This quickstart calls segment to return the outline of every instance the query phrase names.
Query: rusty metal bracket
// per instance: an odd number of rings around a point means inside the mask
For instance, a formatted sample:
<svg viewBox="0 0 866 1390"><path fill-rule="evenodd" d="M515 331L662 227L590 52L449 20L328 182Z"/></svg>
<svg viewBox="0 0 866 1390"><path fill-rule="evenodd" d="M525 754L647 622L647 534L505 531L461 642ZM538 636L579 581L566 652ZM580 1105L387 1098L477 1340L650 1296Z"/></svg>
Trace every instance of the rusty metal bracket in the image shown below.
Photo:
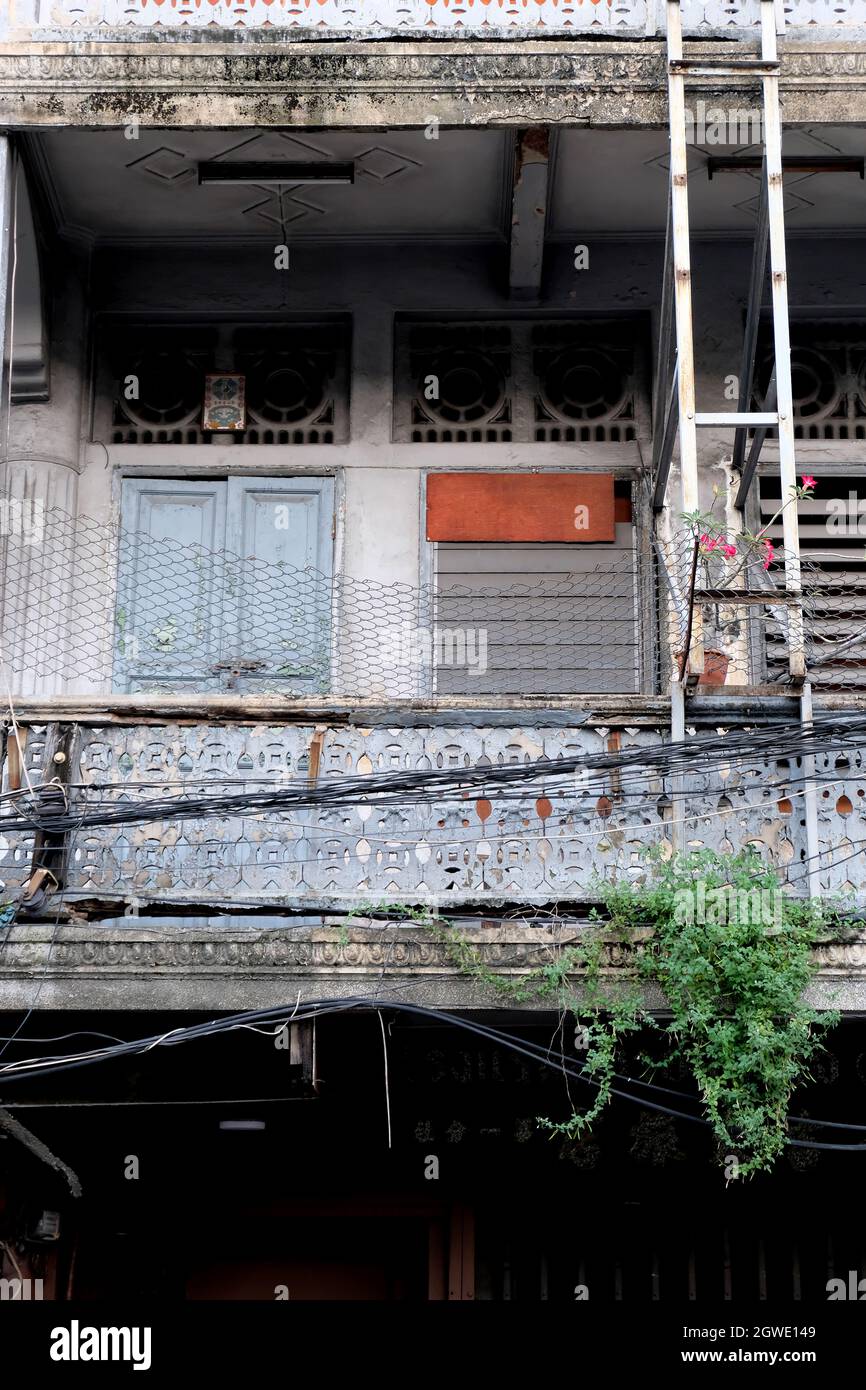
<svg viewBox="0 0 866 1390"><path fill-rule="evenodd" d="M311 783L317 780L320 768L324 737L327 731L327 725L316 725L311 741L309 751L309 766L308 779Z"/></svg>

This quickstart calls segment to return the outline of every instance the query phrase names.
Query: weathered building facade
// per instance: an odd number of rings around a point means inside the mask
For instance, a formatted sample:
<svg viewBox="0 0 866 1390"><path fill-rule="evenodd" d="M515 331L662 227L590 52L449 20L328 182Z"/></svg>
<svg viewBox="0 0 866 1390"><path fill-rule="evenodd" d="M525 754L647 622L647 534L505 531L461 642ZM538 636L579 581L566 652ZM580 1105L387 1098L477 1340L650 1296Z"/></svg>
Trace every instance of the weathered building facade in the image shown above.
<svg viewBox="0 0 866 1390"><path fill-rule="evenodd" d="M759 849L796 895L865 894L861 755L827 739L812 754L791 754L792 727L862 712L866 394L866 285L862 258L866 146L866 4L780 0L768 58L767 5L686 0L681 19L698 86L688 91L679 168L668 6L648 0L417 1L15 0L0 24L0 307L4 312L2 650L5 728L0 1004L14 1034L24 1010L51 1027L104 1014L125 1037L162 1033L202 1016L362 996L484 1016L498 1004L410 914L430 908L470 935L482 961L507 977L543 963L597 900L596 877L641 880L645 847ZM304 1192L268 1188L262 1202L287 1222L334 1223L347 1249L317 1264L300 1237L289 1275L273 1250L242 1251L252 1212L236 1211L236 1261L195 1253L179 1272L151 1267L136 1287L190 1297L252 1296L287 1282L309 1297L566 1297L595 1277L600 1297L647 1296L716 1279L716 1249L674 1251L653 1231L602 1256L601 1234L588 1235L583 1273L522 1214L510 1254L477 1186L488 1143L505 1145L502 1174L545 1172L544 1139L526 1137L539 1105L524 1074L501 1072L489 1046L432 1060L410 1028L394 1072L419 1103L388 1122L388 1160L374 1147L348 1211L314 1190L341 1191L330 1141L337 1111L309 1121ZM355 1036L345 1021L312 1059L311 1025L293 1025L292 1084L311 1109L338 1095L364 1136L371 1114L341 1077L345 1047L364 1069L381 1014L370 1004ZM689 567L699 548L683 514L712 508L730 530L767 531L781 553L736 603ZM822 944L813 998L850 1014L832 1082L862 1084L855 1020L866 999L866 940ZM675 1136L624 1128L580 1161L603 1197L634 1161L644 1204L686 1158ZM824 1278L765 1234L737 1265L766 1297L768 1261L795 1292ZM147 1129L119 1138L107 1123L80 1160L92 1181L125 1183L92 1155L146 1150ZM717 737L733 747L680 775L650 763L652 749ZM762 196L768 73L778 82L785 163ZM81 1235L80 1288L100 1297L100 1251L117 1250L101 1213ZM178 1082L140 1080L139 1103L189 1099L202 1085L193 1065ZM453 1156L447 1201L424 1196L426 1154ZM365 1225L386 1211L405 1232L371 1251ZM167 1183L141 1201L140 1230L172 1210ZM769 434L752 469L753 435L718 418L738 409ZM791 342L788 409L775 332L783 311ZM718 1240L753 1226L755 1213L719 1211ZM787 494L792 460L815 484L794 506ZM771 292L752 265L762 235L770 239ZM616 759L648 749L639 791ZM266 798L305 786L294 807ZM62 1154L63 1129L37 1109ZM123 816L153 798L154 818ZM28 795L41 814L20 824Z"/></svg>

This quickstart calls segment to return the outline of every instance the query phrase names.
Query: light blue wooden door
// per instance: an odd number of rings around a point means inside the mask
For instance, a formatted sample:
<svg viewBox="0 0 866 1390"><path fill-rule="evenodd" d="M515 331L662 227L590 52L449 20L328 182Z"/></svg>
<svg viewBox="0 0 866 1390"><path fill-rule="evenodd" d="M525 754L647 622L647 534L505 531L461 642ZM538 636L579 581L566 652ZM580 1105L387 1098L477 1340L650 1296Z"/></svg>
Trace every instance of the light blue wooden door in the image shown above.
<svg viewBox="0 0 866 1390"><path fill-rule="evenodd" d="M228 480L226 547L231 555L239 557L237 582L227 583L225 595L223 659L232 669L232 687L239 690L325 691L330 682L331 582L333 510L333 480L325 478L267 478L233 477Z"/></svg>
<svg viewBox="0 0 866 1390"><path fill-rule="evenodd" d="M224 482L148 479L125 479L123 483L118 588L115 616L114 688L129 691L218 691L222 686L217 669L221 642L226 493Z"/></svg>
<svg viewBox="0 0 866 1390"><path fill-rule="evenodd" d="M123 483L122 520L115 632L114 688L131 691L318 691L327 689L330 676L331 578L333 480L325 478L256 478L247 476L203 481L127 479Z"/></svg>

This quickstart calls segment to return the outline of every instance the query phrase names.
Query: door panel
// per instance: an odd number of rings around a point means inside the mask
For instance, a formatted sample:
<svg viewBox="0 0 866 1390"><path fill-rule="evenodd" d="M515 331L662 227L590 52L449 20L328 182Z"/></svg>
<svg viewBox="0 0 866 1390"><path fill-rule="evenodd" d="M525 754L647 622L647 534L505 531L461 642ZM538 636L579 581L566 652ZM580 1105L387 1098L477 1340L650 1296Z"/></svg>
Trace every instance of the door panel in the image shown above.
<svg viewBox="0 0 866 1390"><path fill-rule="evenodd" d="M257 479L240 477L228 479L227 549L240 558L238 582L226 587L223 661L239 660L232 681L235 690L325 690L330 680L331 577L333 481L316 477Z"/></svg>
<svg viewBox="0 0 866 1390"><path fill-rule="evenodd" d="M331 576L333 480L322 478L235 478L204 481L125 479L122 496L122 530L115 629L114 686L124 691L213 692L221 689L301 691L327 689L330 678Z"/></svg>
<svg viewBox="0 0 866 1390"><path fill-rule="evenodd" d="M225 488L220 482L140 479L124 479L122 497L122 519L115 628L115 688L127 690L219 689L220 681L213 668L219 656L225 536Z"/></svg>

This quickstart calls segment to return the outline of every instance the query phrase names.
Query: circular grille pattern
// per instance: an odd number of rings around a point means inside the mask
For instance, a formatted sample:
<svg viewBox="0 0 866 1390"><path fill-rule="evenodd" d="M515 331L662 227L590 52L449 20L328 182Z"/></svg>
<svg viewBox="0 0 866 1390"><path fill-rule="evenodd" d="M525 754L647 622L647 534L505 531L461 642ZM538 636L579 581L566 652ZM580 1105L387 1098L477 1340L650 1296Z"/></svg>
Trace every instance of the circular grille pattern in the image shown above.
<svg viewBox="0 0 866 1390"><path fill-rule="evenodd" d="M841 393L838 375L832 363L821 353L815 349L797 346L792 349L791 358L792 391L796 416L805 419L834 415Z"/></svg>
<svg viewBox="0 0 866 1390"><path fill-rule="evenodd" d="M602 351L580 347L567 347L546 364L541 375L540 386L545 406L554 416L567 420L592 421L616 417L625 402L627 384L622 368L610 355Z"/></svg>
<svg viewBox="0 0 866 1390"><path fill-rule="evenodd" d="M250 417L261 424L284 424L301 422L313 418L322 407L325 395L325 383L321 368L302 352L286 352L269 358L267 363L253 370L247 377L247 407Z"/></svg>
<svg viewBox="0 0 866 1390"><path fill-rule="evenodd" d="M428 411L449 422L473 422L492 418L501 408L505 400L506 385L502 372L493 360L480 350L460 349L441 354L432 361L418 385L418 393ZM438 398L428 399L425 389L427 378L432 375L438 381Z"/></svg>
<svg viewBox="0 0 866 1390"><path fill-rule="evenodd" d="M119 395L124 414L134 422L144 425L180 425L192 422L200 412L203 393L203 379L201 373L182 352L167 350L142 354L121 380ZM130 376L136 378L135 394L131 400L128 396Z"/></svg>

